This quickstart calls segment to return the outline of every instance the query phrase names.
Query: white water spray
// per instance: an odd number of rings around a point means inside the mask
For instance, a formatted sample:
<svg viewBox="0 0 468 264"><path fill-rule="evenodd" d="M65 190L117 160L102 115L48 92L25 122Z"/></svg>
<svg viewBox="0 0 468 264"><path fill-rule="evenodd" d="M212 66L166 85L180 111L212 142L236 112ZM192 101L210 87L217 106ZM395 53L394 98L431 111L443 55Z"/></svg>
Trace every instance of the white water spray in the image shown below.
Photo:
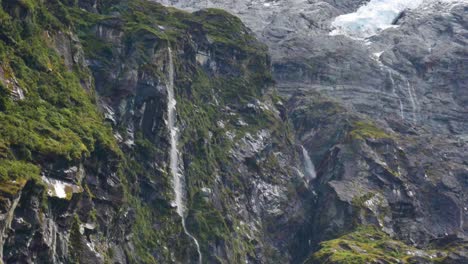
<svg viewBox="0 0 468 264"><path fill-rule="evenodd" d="M316 174L315 167L311 159L307 150L301 145L302 150L303 154L304 164L305 172L309 179L312 180L316 178Z"/></svg>
<svg viewBox="0 0 468 264"><path fill-rule="evenodd" d="M185 222L185 193L184 195L185 179L181 171L179 165L179 153L177 148L178 144L178 129L175 124L176 122L176 101L174 95L174 68L172 51L170 47L168 47L168 51L169 59L167 92L168 100L168 117L167 124L170 131L170 168L173 178L173 185L175 196L175 203L177 207L177 214L181 217L184 233L194 241L199 257L199 263L202 264L202 256L198 240L191 234L187 230Z"/></svg>

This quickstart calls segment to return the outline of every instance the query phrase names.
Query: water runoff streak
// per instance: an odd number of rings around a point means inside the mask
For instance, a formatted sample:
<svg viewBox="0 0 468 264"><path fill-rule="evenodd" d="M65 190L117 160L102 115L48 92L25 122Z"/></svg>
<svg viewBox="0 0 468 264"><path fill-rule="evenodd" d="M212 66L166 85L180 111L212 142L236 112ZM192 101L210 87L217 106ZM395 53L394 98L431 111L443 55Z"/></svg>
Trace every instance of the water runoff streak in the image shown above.
<svg viewBox="0 0 468 264"><path fill-rule="evenodd" d="M193 240L199 256L199 263L202 264L202 255L198 240L187 230L185 222L185 181L184 175L182 173L179 166L179 153L177 148L178 144L178 129L176 126L176 102L174 94L174 67L172 51L169 46L168 51L169 58L167 91L168 101L168 117L167 124L170 131L170 170L173 177L173 187L175 195L175 203L177 207L177 212L182 220L182 226L185 234Z"/></svg>
<svg viewBox="0 0 468 264"><path fill-rule="evenodd" d="M416 102L413 93L414 93L413 88L409 81L407 79L407 88L409 96L410 101L412 106L413 116L413 122L416 122L417 120L417 113L416 115L417 107Z"/></svg>

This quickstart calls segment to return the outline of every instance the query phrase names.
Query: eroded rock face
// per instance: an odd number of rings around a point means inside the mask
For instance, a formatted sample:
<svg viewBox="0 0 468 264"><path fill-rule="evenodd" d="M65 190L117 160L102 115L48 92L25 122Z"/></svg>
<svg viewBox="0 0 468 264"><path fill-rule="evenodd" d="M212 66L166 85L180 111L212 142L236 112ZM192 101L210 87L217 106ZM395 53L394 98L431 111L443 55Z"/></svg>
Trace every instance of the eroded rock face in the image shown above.
<svg viewBox="0 0 468 264"><path fill-rule="evenodd" d="M378 229L372 241L384 240L375 263L387 263L386 255L403 249L417 263L431 263L434 255L447 263L466 263L467 145L462 136L465 130L464 112L464 29L463 5L454 5L438 16L430 16L436 7L412 10L395 21L400 26L373 37L370 44L343 36L329 36L331 21L336 16L355 11L364 1L211 1L210 6L226 7L241 17L270 48L271 60L266 48L240 20L224 11L209 9L190 14L144 1L85 1L76 3L44 1L54 18L69 24L70 33L50 25L40 39L59 58L34 70L52 75L59 69L76 74L76 83L89 93L102 115L96 122L108 124L90 136L83 126L84 142L93 146L93 150L73 157L45 155L0 143L0 156L6 159L34 162L39 172L36 177L4 182L0 182L0 227L3 261L7 263L196 263L199 257L193 241L185 233L173 202L172 176L169 169L168 84L174 83L180 169L185 180L186 226L199 243L204 263L301 263L316 251L310 261L323 260L318 244L350 232L360 240L342 243L331 251L352 251L366 257L366 244L362 242L361 227L371 225ZM27 104L35 93L8 64L0 64L0 83L13 93L1 97L2 117L11 104ZM32 21L28 8L35 7L2 3L2 7L18 17L20 24ZM176 5L189 8L205 7L205 1L172 1ZM272 61L274 77L286 99L277 96L270 68ZM10 47L10 40L0 32L0 44ZM315 172L311 174L309 161L315 163ZM109 138L93 135L108 132Z"/></svg>
<svg viewBox="0 0 468 264"><path fill-rule="evenodd" d="M409 245L426 247L446 238L445 246L451 243L446 241L466 241L465 220L467 213L465 209L466 200L465 193L466 153L467 144L455 137L435 136L423 129L411 130L410 124L387 126L382 121L377 128L361 116L353 114L337 103L324 98L318 94L308 95L303 94L291 99L290 114L300 139L311 154L317 168L317 179L311 182L317 195L311 223L308 227L309 240L322 241L331 239L350 231L361 225L375 225L392 237L404 241Z"/></svg>
<svg viewBox="0 0 468 264"><path fill-rule="evenodd" d="M50 31L43 34L52 51L60 56L59 65L46 65L45 71L53 72L56 66L77 74L82 88L93 96L102 113L102 119L112 131L116 144L112 150L97 143L93 151L73 159L40 156L35 162L40 170L37 179L22 181L15 192L2 194L2 230L3 260L7 263L23 262L58 263L76 262L83 263L195 263L198 258L193 242L183 231L180 218L173 205L173 191L169 165L169 135L167 127L167 85L173 81L175 96L181 170L186 183L187 228L199 241L204 261L215 264L222 260L231 263L245 262L268 263L273 259L288 263L293 257L290 248L296 231L305 219L309 196L299 153L289 126L283 100L274 94L270 70L270 60L265 48L236 17L219 10L200 11L192 15L144 1L122 1L111 6L101 2L79 1L77 6L67 4L61 7L72 14L69 22L77 32Z"/></svg>
<svg viewBox="0 0 468 264"><path fill-rule="evenodd" d="M305 146L317 168L317 179L310 184L314 208L308 208L309 217L302 223L301 231L297 234L293 262L302 261L317 243L355 229L356 223L377 225L388 234L407 243L423 247L448 237L466 240L465 179L467 167L466 160L467 107L465 97L467 78L466 1L427 1L408 4L413 9L402 9L386 30L374 32L366 39L340 34L331 34L336 17L354 12L370 1L161 1L162 3L192 10L210 7L225 9L239 16L269 48L273 65L273 75L281 94L291 98L288 106L290 119L293 123L297 142ZM379 130L368 127L372 122Z"/></svg>
<svg viewBox="0 0 468 264"><path fill-rule="evenodd" d="M288 1L162 1L160 2L191 10L210 7L225 9L237 15L269 46L273 62L273 73L281 91L288 96L299 90L314 90L335 98L357 111L379 119L392 115L393 119L411 122L416 125L424 125L435 133L453 134L466 137L466 116L467 106L463 87L467 84L466 16L464 16L467 7L465 1L424 1L411 10L406 10L395 19L394 24L398 27L390 28L368 39L356 39L341 35L330 35L333 29L332 23L337 16L354 12L369 1Z"/></svg>

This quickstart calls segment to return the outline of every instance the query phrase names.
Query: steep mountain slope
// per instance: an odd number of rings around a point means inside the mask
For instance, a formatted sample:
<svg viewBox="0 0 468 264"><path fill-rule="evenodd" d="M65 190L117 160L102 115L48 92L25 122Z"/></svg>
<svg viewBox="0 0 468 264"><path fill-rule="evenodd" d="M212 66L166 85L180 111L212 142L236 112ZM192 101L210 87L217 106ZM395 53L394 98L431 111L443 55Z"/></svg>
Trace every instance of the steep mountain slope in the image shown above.
<svg viewBox="0 0 468 264"><path fill-rule="evenodd" d="M419 0L415 1L381 0L364 1L290 0L261 1L195 0L186 1L172 0L159 2L193 10L209 7L223 8L239 16L270 49L273 62L274 76L281 92L289 96L298 90L315 90L339 100L354 110L379 119L388 118L426 127L436 133L455 134L466 140L467 130L467 104L466 99L467 73L467 33L466 9L468 5L467 0ZM379 17L387 17L388 24L384 27ZM343 25L339 24L340 19L347 22Z"/></svg>
<svg viewBox="0 0 468 264"><path fill-rule="evenodd" d="M180 130L177 145L180 155L180 170L184 178L186 195L182 206L187 207L187 228L200 244L204 262L267 262L272 259L288 260L287 241L304 217L302 189L306 188L300 170L301 164L282 102L271 90L272 82L266 50L236 18L222 11L211 10L190 14L142 1L105 1L94 4L84 1L72 3L51 0L39 3L25 2L2 2L2 154L2 232L3 260L7 263L25 262L44 263L113 263L194 262L198 258L193 241L185 234L175 208L171 172L169 164L171 143L167 126L169 86L175 90L177 126ZM103 112L103 116L98 114L97 107Z"/></svg>
<svg viewBox="0 0 468 264"><path fill-rule="evenodd" d="M272 81L265 47L256 41L238 19L222 11L212 10L198 12L192 15L141 1L133 1L128 4L132 12L120 19L106 18L83 30L84 47L89 47L90 65L96 81L96 88L101 97L101 104L112 122L126 153L130 153L132 164L127 178L139 183L144 212L153 218L138 219L151 225L157 224L156 230L135 230L141 244L151 243L149 248L161 262L169 262L174 254L183 263L198 258L192 241L180 234L181 223L174 218L172 185L169 164L170 143L168 139L167 120L168 86L173 76L176 105L177 127L181 130L177 146L180 152L181 172L186 180L187 228L199 242L204 260L209 263L221 261L232 263L267 260L274 257L287 259L287 255L278 250L284 247L275 237L286 235L295 228L294 223L301 220L301 201L297 189L304 187L295 166L300 166L290 129L281 117L285 118L284 108L280 113L281 101L271 93ZM102 43L111 49L111 54L107 53L109 49L95 49L94 43ZM285 229L274 228L278 220L284 222ZM142 23L134 25L134 15Z"/></svg>
<svg viewBox="0 0 468 264"><path fill-rule="evenodd" d="M288 107L298 142L306 147L317 167L317 180L311 182L317 199L308 219L300 233L296 249L303 247L305 251L295 256L307 255L315 243L339 236L355 228L357 224L378 224L389 235L418 246L429 246L445 236L465 240L466 196L466 117L467 105L464 100L467 86L466 1L234 1L162 1L166 3L191 10L207 7L220 7L237 14L269 46L273 62L273 75L282 94L291 97ZM452 238L440 244L448 245ZM382 169L372 168L381 163ZM367 212L359 217L361 209ZM461 248L462 256L467 249ZM375 218L369 221L369 214Z"/></svg>
<svg viewBox="0 0 468 264"><path fill-rule="evenodd" d="M300 239L318 243L358 229L357 242L372 240L373 231L362 227L369 225L375 226L392 238L420 248L443 248L465 257L452 259L441 259L447 263L462 263L466 257L466 225L464 220L467 214L466 179L467 146L456 139L443 136L434 136L423 130L399 123L393 123L389 127L383 122L377 122L351 112L337 103L318 94L302 94L292 99L289 107L291 116L298 138L309 151L317 166L317 179L311 183L316 196L309 224L304 224ZM402 253L400 247L386 246L386 238L378 241L381 257L366 253L366 248L358 248L364 244L347 246L337 242L324 244L325 257L336 251L338 259L340 252L353 252L362 263L388 255L410 263L433 262L433 253L414 252L408 248L403 255L392 255ZM326 263L353 263L353 257L347 262L343 259ZM405 254L411 256L415 254L420 260L404 259ZM448 252L437 252L438 257L447 257ZM396 259L390 260L386 259L383 263L397 263ZM321 256L320 261L312 263L326 262Z"/></svg>
<svg viewBox="0 0 468 264"><path fill-rule="evenodd" d="M466 231L468 174L467 145L462 136L466 123L462 114L446 128L444 121L422 124L424 109L430 109L433 101L418 105L418 113L409 104L403 107L404 121L391 100L382 110L371 111L384 97L374 91L390 81L397 95L410 74L396 69L391 75L381 74L410 56L387 57L396 53L386 38L397 39L401 31L380 34L370 47L343 37L349 48L367 54L385 49L380 62L366 56L361 70L370 74L357 73L363 81L352 84L370 90L368 99L357 100L362 93L344 89L342 93L329 84L316 86L308 79L313 69L302 62L305 50L292 39L273 47L275 40L262 37L271 49L274 69L267 49L237 17L218 9L207 9L190 13L143 0L77 0L12 1L0 0L0 252L4 263L409 263L465 263L467 259ZM454 15L448 26L454 28L453 35L438 39L451 55L445 65L433 66L435 79L418 75L424 85L415 87L414 95L453 78L460 86L440 85L463 108L464 56L463 47L463 17ZM362 1L331 1L327 4L295 0L288 10L297 10L308 5L316 20L323 11L320 7L333 5L337 11L323 20L328 24L334 16L355 11ZM261 2L262 10L258 15L278 32L281 17L267 11L267 7L286 8L287 2ZM331 64L312 53L307 63L324 63L323 69L341 64ZM230 2L238 11L247 10L256 2ZM329 31L325 29L313 38L302 40L308 48ZM441 116L449 108L455 112L461 110L451 101L442 103ZM331 69L326 76L349 81ZM324 41L315 51L320 52L333 46ZM278 96L274 79L278 81L285 98ZM434 30L435 26L422 30L421 39ZM435 24L446 23L444 19L434 18ZM283 31L292 34L302 35L304 31ZM257 35L264 28L251 27ZM405 64L409 72L419 68ZM250 16L249 24L261 20ZM301 26L304 18L299 18L294 24ZM456 4L453 13L462 12ZM433 132L442 126L440 136Z"/></svg>

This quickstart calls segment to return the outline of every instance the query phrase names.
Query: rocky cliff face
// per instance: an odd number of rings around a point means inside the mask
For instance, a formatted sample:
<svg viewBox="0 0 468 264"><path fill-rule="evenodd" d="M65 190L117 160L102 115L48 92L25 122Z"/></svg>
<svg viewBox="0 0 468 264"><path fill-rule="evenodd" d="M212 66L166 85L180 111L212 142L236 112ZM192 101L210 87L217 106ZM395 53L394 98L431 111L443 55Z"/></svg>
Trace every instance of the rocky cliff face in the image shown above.
<svg viewBox="0 0 468 264"><path fill-rule="evenodd" d="M167 88L173 76L176 103L177 127L181 129L178 147L182 161L181 170L186 180L187 228L199 242L204 260L209 263L224 261L235 263L247 261L267 261L275 257L286 261L290 256L282 250L288 242L283 236L290 236L290 231L297 229L294 223L302 221L303 216L299 189L306 188L301 177L301 162L296 154L296 148L281 99L274 95L266 48L254 39L249 30L242 25L239 19L219 10L208 10L190 14L141 1L128 3L132 13L120 18L105 18L82 32L86 37L85 47L89 47L90 65L103 108L113 125L116 135L132 163L128 172L139 200L141 218L134 235L139 247L145 247L147 242L152 244L150 258L163 262L179 261L183 263L196 260L197 256L193 242L181 232L181 223L174 214L172 185L169 167L169 144L167 126ZM91 43L102 43L111 47L112 54L106 54L107 49L95 49ZM135 25L131 16L139 16L145 23ZM279 229L275 227L279 220L289 228ZM174 65L174 75L168 74L171 61Z"/></svg>
<svg viewBox="0 0 468 264"><path fill-rule="evenodd" d="M239 14L253 30L246 27L239 18L219 9L208 9L190 13L143 0L3 1L0 10L0 252L4 263L196 263L201 258L203 263L461 263L467 262L466 234L467 146L463 138L466 128L463 87L466 76L464 72L463 5L455 5L440 17L431 17L426 9L399 18L400 28L374 36L370 45L344 37L328 36L331 20L334 16L355 11L364 1L310 1L211 3ZM169 110L174 105L178 170L182 177L184 217L188 233L183 228L175 197L171 152L174 142L169 126ZM413 50L423 44L416 41L427 37L444 52L424 54ZM196 8L203 3L174 1L178 6ZM428 58L445 62L426 67ZM268 45L271 52L256 39L254 33ZM411 42L403 37L405 33L415 37ZM433 26L422 26L430 17ZM412 102L405 94L411 90ZM283 96L277 95L277 83ZM449 36L444 28L451 28Z"/></svg>
<svg viewBox="0 0 468 264"><path fill-rule="evenodd" d="M282 94L290 98L288 108L298 142L306 147L317 167L317 179L311 183L317 195L314 201L316 207L309 210L310 216L296 240L303 246L336 237L353 229L358 225L374 224L388 234L411 245L428 246L443 237L464 238L465 197L466 157L466 117L467 104L463 101L466 83L466 18L466 1L416 1L409 3L402 1L161 1L165 3L190 10L208 7L222 8L237 14L269 47L273 64L273 76ZM344 246L328 243L323 248L324 256L314 258L319 263L345 261L339 258L335 259L329 252L359 253L362 247ZM382 32L377 27L389 13L394 15ZM442 168L432 180L428 173L430 167ZM461 189L441 187L450 181ZM352 22L338 23L340 16ZM313 245L298 256L313 251ZM442 208L451 211L440 214ZM383 263L396 260L383 259ZM360 263L370 260L361 258ZM373 221L367 218L373 214Z"/></svg>
<svg viewBox="0 0 468 264"><path fill-rule="evenodd" d="M466 187L466 145L454 138L448 139L444 136L433 136L422 130L398 123L393 123L388 126L382 122L376 122L350 112L336 102L324 98L318 94L309 95L303 94L291 100L290 114L299 137L316 161L318 174L317 180L311 183L317 195L310 224L304 226L304 233L309 240L318 242L334 238L355 229L358 226L373 225L394 239L404 241L408 245L426 248L433 248L441 245L445 247L454 246L452 254L460 254L466 258L466 246L462 247L465 236L466 198L464 194ZM356 258L363 262L370 261L367 256L358 253L368 249L358 243L373 240L373 230L361 230L353 237L324 244L311 263L341 263L342 254L350 254L349 259ZM447 257L448 252L419 253L408 248L408 253L398 255L399 250L391 246L387 247L388 242L377 235L377 248L384 249L376 259L392 263L399 259L405 259L411 263L426 263L419 259L411 260L413 254L431 264L437 258ZM443 261L450 263L464 262L457 257L450 256ZM369 236L363 239L360 235Z"/></svg>
<svg viewBox="0 0 468 264"><path fill-rule="evenodd" d="M268 262L272 259L287 261L291 258L287 248L299 223L304 221L308 186L303 178L302 164L283 102L274 92L266 49L237 18L217 9L190 14L143 1L96 2L79 1L75 3L46 1L41 3L12 4L2 2L2 17L16 32L11 37L6 29L2 29L2 74L2 231L3 261L7 263L25 262L44 263L111 263L195 262L198 258L193 241L184 233L173 203L172 175L169 169L169 132L167 128L168 85L173 81L176 101L177 124L180 136L178 146L182 162L181 168L186 184L187 228L199 242L204 262ZM42 49L28 50L30 41ZM20 123L13 118L27 112ZM42 111L38 120L34 107ZM24 56L16 45L29 52ZM50 77L57 82L44 83Z"/></svg>
<svg viewBox="0 0 468 264"><path fill-rule="evenodd" d="M420 126L424 126L436 133L454 134L466 139L466 74L466 43L466 0L416 1L410 3L403 1L336 1L302 0L254 1L201 1L197 0L185 1L170 0L160 2L191 10L209 7L223 8L239 16L255 32L259 39L269 46L273 62L273 73L280 90L288 96L299 90L314 90L339 100L356 111L378 119L390 118ZM386 29L376 35L358 33L365 31L370 24L378 24L377 18L390 14L394 15L389 21ZM357 17L353 23L346 24L347 30L337 31L335 21L338 16L357 12ZM358 9L368 4L373 7L359 13ZM403 7L414 7L407 10Z"/></svg>

